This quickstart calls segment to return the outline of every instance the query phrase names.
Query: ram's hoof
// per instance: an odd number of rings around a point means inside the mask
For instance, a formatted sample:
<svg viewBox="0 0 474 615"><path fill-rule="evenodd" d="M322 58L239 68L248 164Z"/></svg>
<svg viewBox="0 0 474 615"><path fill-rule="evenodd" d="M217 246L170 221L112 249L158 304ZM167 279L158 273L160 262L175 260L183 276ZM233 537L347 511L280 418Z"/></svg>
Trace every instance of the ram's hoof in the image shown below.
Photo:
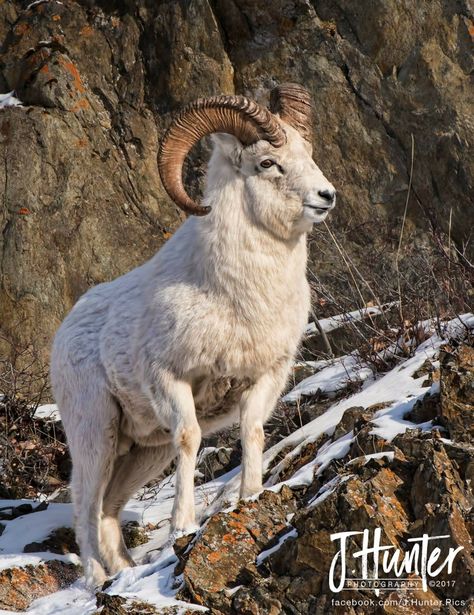
<svg viewBox="0 0 474 615"><path fill-rule="evenodd" d="M169 545L172 546L176 540L184 536L194 534L198 532L200 528L200 526L196 524L192 524L183 528L178 528L171 531L168 542Z"/></svg>

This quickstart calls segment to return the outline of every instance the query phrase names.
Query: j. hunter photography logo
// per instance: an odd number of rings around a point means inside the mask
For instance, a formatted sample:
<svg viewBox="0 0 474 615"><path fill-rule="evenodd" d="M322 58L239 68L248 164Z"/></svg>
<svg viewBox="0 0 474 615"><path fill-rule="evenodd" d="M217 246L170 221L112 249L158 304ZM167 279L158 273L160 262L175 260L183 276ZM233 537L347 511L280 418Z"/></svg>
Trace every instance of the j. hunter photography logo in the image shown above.
<svg viewBox="0 0 474 615"><path fill-rule="evenodd" d="M449 535L430 536L424 533L421 537L407 539L408 546L404 552L392 545L382 545L382 529L376 528L371 536L370 530L341 532L330 535L331 541L337 542L338 550L332 561L329 572L329 585L332 592L337 593L343 590L373 590L378 597L381 591L421 589L425 592L434 585L436 577L446 570L448 575L452 573L453 565L455 559L463 547L449 548L447 552L434 544L450 538ZM362 548L352 552L350 538L362 535ZM454 585L455 580L442 582Z"/></svg>

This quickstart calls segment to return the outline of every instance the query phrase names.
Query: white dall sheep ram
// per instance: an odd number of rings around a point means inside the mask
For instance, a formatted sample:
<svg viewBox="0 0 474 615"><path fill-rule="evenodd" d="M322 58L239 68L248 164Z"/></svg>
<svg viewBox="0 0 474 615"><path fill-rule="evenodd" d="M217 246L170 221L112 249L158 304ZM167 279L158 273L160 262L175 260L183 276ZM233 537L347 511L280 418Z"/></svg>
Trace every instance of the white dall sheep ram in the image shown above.
<svg viewBox="0 0 474 615"><path fill-rule="evenodd" d="M177 455L176 490L172 519L173 532L188 532L195 524L193 476L201 437L240 420L242 455L242 498L262 490L263 427L285 385L289 369L307 321L311 298L306 277L306 235L315 223L323 221L335 203L335 191L312 159L309 93L299 85L285 83L271 92L270 110L242 96L221 96L198 100L183 110L173 121L162 142L158 160L163 185L177 205L192 215L150 261L117 279L90 289L77 303L59 329L53 344L51 374L54 392L66 432L73 463L71 484L77 537L88 583L94 585L133 563L124 544L119 521L119 513L133 493L160 473ZM206 135L214 134L214 148L208 167L204 206L190 200L182 184L182 165L191 147Z"/></svg>

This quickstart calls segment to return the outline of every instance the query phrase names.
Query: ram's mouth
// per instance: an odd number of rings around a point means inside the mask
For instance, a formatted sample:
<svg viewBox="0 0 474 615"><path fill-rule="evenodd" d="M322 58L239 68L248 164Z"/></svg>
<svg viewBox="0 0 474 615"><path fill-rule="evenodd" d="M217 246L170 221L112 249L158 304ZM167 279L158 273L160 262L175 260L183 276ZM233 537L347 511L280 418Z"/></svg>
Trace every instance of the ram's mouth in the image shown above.
<svg viewBox="0 0 474 615"><path fill-rule="evenodd" d="M329 212L332 208L333 207L322 207L315 205L304 203L303 206L312 209L317 213L321 215Z"/></svg>

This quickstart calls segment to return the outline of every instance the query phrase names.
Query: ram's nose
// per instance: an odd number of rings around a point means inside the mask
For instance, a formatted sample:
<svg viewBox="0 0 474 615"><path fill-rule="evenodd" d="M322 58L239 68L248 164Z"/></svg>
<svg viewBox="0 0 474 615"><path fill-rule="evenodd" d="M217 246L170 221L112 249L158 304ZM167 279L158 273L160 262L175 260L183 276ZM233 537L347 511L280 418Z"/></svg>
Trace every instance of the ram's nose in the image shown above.
<svg viewBox="0 0 474 615"><path fill-rule="evenodd" d="M328 202L328 205L332 205L335 203L336 197L336 191L333 189L326 189L324 190L318 191L318 195L326 201Z"/></svg>

